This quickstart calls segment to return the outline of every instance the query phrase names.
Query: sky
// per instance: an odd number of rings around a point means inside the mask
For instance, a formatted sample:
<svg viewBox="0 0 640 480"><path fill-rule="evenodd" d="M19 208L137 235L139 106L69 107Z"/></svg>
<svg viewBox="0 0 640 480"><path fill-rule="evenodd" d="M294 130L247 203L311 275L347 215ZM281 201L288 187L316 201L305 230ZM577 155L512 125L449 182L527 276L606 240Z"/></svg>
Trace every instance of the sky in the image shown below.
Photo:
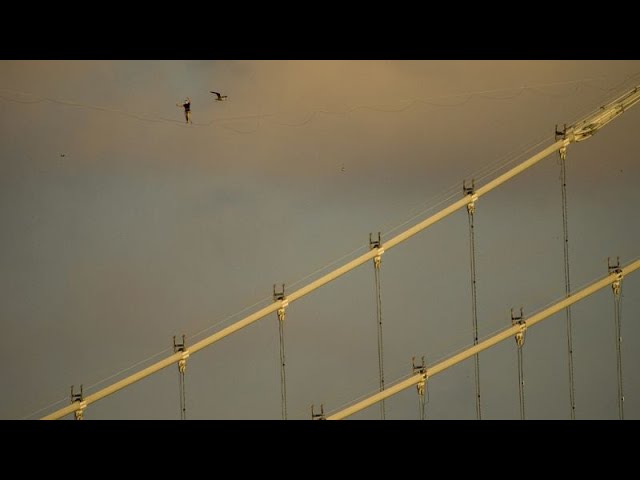
<svg viewBox="0 0 640 480"><path fill-rule="evenodd" d="M0 419L37 418L68 404L71 384L89 394L172 353L172 337L185 334L191 344L272 302L272 284L283 284L289 293L368 250L369 233L382 232L382 242L461 197L463 180L475 178L477 187L553 142L555 124L571 124L640 82L640 61L383 60L135 61L0 61L0 319L5 342L0 353ZM479 331L481 339L510 325L510 309L522 306L526 317L565 297L559 156L553 155L478 200L474 217ZM472 344L468 216L464 208L382 255L381 277L385 378L387 386L411 373L411 358L424 356L428 366ZM285 322L288 418L309 420L311 403L330 413L377 391L379 383L374 268L369 262L289 306ZM574 291L607 274L607 258L619 256L623 266L640 257L640 227L637 223L640 109L630 109L591 138L568 148L567 179L571 284ZM280 419L281 411L278 319L274 313L188 358L185 380L188 419ZM576 419L614 419L618 417L613 294L608 287L572 307ZM524 351L526 419L569 419L566 318L563 311L527 331ZM87 407L86 419L180 419L178 369L172 366ZM516 342L508 340L480 354L482 412L485 419L519 419ZM640 274L635 272L622 281L622 318L625 418L640 419ZM428 380L427 419L472 419L476 417L473 361L468 360ZM385 401L387 419L419 419L418 398L413 387ZM192 125L186 125L180 105L187 95L192 101ZM378 405L350 417L354 419L380 419ZM210 89L229 96L226 102L215 102Z"/></svg>

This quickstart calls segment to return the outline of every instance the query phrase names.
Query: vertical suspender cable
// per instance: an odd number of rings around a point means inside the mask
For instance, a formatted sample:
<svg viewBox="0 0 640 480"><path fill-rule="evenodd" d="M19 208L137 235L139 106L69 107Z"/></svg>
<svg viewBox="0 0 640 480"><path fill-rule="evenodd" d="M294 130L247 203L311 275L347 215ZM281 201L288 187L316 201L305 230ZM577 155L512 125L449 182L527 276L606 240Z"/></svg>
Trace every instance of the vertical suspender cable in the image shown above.
<svg viewBox="0 0 640 480"><path fill-rule="evenodd" d="M183 368L179 373L180 397L180 402L181 420L186 420L186 402L185 379L185 373Z"/></svg>
<svg viewBox="0 0 640 480"><path fill-rule="evenodd" d="M421 380L416 384L418 396L419 416L419 420L425 420L426 400L425 396L425 392L427 388L426 370L426 366L423 355L421 365L416 366L415 361L415 356L412 360L413 368L412 366L412 371L414 375L419 373L423 376Z"/></svg>
<svg viewBox="0 0 640 480"><path fill-rule="evenodd" d="M567 195L566 188L566 146L559 150L560 157L561 171L562 203L564 241L564 263L565 285L565 292L567 298L571 295L570 279L569 250L568 229ZM574 374L573 359L572 336L572 328L571 307L567 306L565 310L566 316L567 345L568 359L569 383L570 417L573 421L575 418L575 397Z"/></svg>
<svg viewBox="0 0 640 480"><path fill-rule="evenodd" d="M281 376L281 406L282 410L281 414L283 420L287 420L287 406L286 399L287 401L286 386L286 370L284 338L284 318L278 320L279 328L280 350Z"/></svg>
<svg viewBox="0 0 640 480"><path fill-rule="evenodd" d="M523 351L522 346L518 346L518 366L519 388L520 410L520 419L525 421L525 410L524 387L524 378L523 355Z"/></svg>
<svg viewBox="0 0 640 480"><path fill-rule="evenodd" d="M382 314L381 297L380 266L380 258L376 256L377 260L374 258L374 269L376 293L377 317L377 328L378 349L379 371L379 385L380 391L384 391L384 366L383 343ZM380 404L380 411L381 419L385 420L386 413L384 399Z"/></svg>
<svg viewBox="0 0 640 480"><path fill-rule="evenodd" d="M620 420L624 420L624 402L623 383L622 360L622 350L621 352L622 342L621 315L621 281L618 280L612 284L614 295L614 305L615 325L616 343L617 365L618 402L619 418Z"/></svg>
<svg viewBox="0 0 640 480"><path fill-rule="evenodd" d="M419 419L421 420L425 420L425 398L424 393L423 395L419 395Z"/></svg>
<svg viewBox="0 0 640 480"><path fill-rule="evenodd" d="M281 302L279 308L276 310L279 328L280 363L281 391L281 416L282 420L287 420L287 405L286 382L286 365L285 354L284 331L284 323L286 315L286 311L285 309L289 303L285 295L285 287L282 283L282 288L280 292L276 292L276 287L274 283L273 290L273 298L274 302Z"/></svg>
<svg viewBox="0 0 640 480"><path fill-rule="evenodd" d="M473 345L477 345L478 341L477 303L476 280L475 255L474 215L475 208L474 201L467 206L469 224L470 240L470 261L471 283L472 307ZM476 398L476 416L477 420L481 420L481 404L480 385L479 354L474 355L475 376Z"/></svg>
<svg viewBox="0 0 640 480"><path fill-rule="evenodd" d="M523 310L521 307L519 316L514 316L513 309L511 311L511 320L512 326L520 325L521 329L515 334L515 339L517 347L518 365L519 403L520 401L520 419L525 421L525 409L524 386L524 376L523 353L523 348L525 341L525 336L527 325L524 319Z"/></svg>
<svg viewBox="0 0 640 480"><path fill-rule="evenodd" d="M173 345L174 353L181 353L184 355L178 361L179 381L180 413L180 420L186 420L186 399L185 382L186 358L189 356L186 350L185 335L182 335L182 342L180 343L176 342L176 336L173 337Z"/></svg>

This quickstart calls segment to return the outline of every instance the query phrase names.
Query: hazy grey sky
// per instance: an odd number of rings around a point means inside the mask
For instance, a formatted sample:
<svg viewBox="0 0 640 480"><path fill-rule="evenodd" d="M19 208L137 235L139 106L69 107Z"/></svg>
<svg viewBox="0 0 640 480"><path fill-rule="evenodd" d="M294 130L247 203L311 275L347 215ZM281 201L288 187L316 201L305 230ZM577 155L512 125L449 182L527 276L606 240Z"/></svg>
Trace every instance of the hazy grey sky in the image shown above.
<svg viewBox="0 0 640 480"><path fill-rule="evenodd" d="M555 124L572 123L623 90L640 83L640 61L1 61L0 66L0 315L4 340L0 358L0 418L21 418L62 399L33 418L68 404L69 385L83 383L87 394L107 385L102 380L171 347L172 335L186 334L191 343L270 302L273 283L285 283L289 292L306 284L305 276L350 253L341 263L367 250L369 232L383 231L383 241L400 232L394 229L417 214L414 222L459 198L463 179L551 143ZM476 217L479 329L483 337L510 324L509 308L523 306L526 316L564 296L560 168L556 154L478 200ZM463 209L383 255L381 275L386 384L410 373L411 357L424 355L430 364L472 343L467 215ZM285 323L289 418L309 419L310 403L324 403L326 413L377 390L378 373L373 266L367 264L289 306ZM639 256L640 107L634 107L586 141L568 148L568 188L571 276L574 291L607 273L607 256L619 256L623 265ZM189 358L186 379L188 418L280 418L279 328L274 314ZM607 288L573 307L577 418L618 418L612 292ZM528 331L524 354L527 418L569 418L565 320L562 312ZM86 419L179 418L177 368L171 367L87 408ZM515 341L507 341L480 355L484 418L519 418ZM626 418L640 418L640 324L640 273L623 280L623 356ZM473 363L468 361L430 380L427 418L475 418ZM387 419L418 419L417 394L412 388L387 400ZM185 125L182 109L175 106L187 96L192 97L193 125ZM352 417L378 419L377 406ZM229 95L228 102L214 102L210 89Z"/></svg>

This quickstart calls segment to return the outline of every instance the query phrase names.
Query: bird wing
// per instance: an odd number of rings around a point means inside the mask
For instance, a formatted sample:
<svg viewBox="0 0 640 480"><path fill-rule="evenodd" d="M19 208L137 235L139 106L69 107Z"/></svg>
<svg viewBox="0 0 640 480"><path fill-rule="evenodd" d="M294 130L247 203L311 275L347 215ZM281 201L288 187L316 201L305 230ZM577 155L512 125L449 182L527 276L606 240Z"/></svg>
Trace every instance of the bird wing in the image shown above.
<svg viewBox="0 0 640 480"><path fill-rule="evenodd" d="M221 94L217 92L213 91L210 91L210 93L212 93L216 95L220 98L221 96Z"/></svg>

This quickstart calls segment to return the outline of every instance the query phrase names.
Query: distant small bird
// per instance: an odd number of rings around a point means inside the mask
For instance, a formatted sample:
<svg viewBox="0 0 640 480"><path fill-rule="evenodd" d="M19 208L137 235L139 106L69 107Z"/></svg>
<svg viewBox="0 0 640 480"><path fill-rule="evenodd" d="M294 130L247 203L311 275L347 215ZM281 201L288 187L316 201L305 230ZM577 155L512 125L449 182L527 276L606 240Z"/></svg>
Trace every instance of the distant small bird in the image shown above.
<svg viewBox="0 0 640 480"><path fill-rule="evenodd" d="M344 164L341 169L342 172L346 171L345 170Z"/></svg>
<svg viewBox="0 0 640 480"><path fill-rule="evenodd" d="M64 157L67 155L64 154L60 154L60 157Z"/></svg>
<svg viewBox="0 0 640 480"><path fill-rule="evenodd" d="M219 93L214 91L210 91L210 93L217 95L216 101L223 101L227 99L229 97L226 95L222 95Z"/></svg>

